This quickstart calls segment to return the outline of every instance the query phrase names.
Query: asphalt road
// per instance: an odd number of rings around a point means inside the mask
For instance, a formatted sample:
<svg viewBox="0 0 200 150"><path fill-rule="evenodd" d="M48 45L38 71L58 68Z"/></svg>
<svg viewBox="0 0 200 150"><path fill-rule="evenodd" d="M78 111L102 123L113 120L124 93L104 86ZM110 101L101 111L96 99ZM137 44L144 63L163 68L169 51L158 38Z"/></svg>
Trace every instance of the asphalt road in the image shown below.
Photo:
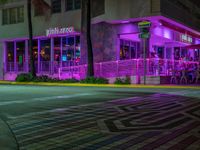
<svg viewBox="0 0 200 150"><path fill-rule="evenodd" d="M34 86L0 85L0 144L1 150L8 149L12 150L19 149L33 150L50 149L60 150L69 149L83 149L87 150L100 149L148 149L148 147L164 149L173 148L173 146L180 146L182 141L189 139L191 140L187 144L188 149L198 148L200 137L199 132L192 131L187 134L177 134L172 140L178 141L174 145L168 141L157 143L154 141L159 141L163 136L176 130L181 130L184 124L199 131L200 119L200 112L196 111L200 106L200 91L197 89L184 89L164 88L160 89L152 88L114 88L92 87L62 87ZM152 116L152 120L158 113L162 114L167 112L171 116L165 115L160 115L150 126L146 118ZM143 138L134 144L130 144L133 139ZM190 115L183 115L185 111L191 111ZM178 122L177 118L182 118L182 123ZM145 127L143 129L132 127L133 126ZM161 125L162 120L166 125ZM174 119L174 124L170 122ZM195 115L190 116L194 112ZM120 120L121 117L125 119Z"/></svg>

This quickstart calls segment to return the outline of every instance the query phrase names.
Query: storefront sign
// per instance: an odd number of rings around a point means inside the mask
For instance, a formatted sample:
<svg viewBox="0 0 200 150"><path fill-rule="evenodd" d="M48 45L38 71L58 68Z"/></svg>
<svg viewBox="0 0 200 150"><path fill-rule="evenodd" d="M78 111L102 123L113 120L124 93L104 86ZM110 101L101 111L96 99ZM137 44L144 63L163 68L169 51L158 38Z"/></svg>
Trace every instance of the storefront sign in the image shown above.
<svg viewBox="0 0 200 150"><path fill-rule="evenodd" d="M46 36L58 35L63 34L67 34L75 32L74 27L70 27L64 28L54 27L56 28L51 28L46 30Z"/></svg>
<svg viewBox="0 0 200 150"><path fill-rule="evenodd" d="M186 34L181 34L181 38L180 36L182 42L191 43L193 43L193 38L190 36Z"/></svg>

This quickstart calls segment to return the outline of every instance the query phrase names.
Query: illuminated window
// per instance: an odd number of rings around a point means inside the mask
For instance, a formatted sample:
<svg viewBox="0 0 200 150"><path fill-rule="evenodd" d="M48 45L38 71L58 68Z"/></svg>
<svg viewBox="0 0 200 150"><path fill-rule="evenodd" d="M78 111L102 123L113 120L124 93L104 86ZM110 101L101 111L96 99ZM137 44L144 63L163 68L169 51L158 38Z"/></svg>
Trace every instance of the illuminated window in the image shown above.
<svg viewBox="0 0 200 150"><path fill-rule="evenodd" d="M139 57L139 51L138 53L139 46L139 42L137 42L126 40L122 40L121 38L120 43L120 60L134 59Z"/></svg>

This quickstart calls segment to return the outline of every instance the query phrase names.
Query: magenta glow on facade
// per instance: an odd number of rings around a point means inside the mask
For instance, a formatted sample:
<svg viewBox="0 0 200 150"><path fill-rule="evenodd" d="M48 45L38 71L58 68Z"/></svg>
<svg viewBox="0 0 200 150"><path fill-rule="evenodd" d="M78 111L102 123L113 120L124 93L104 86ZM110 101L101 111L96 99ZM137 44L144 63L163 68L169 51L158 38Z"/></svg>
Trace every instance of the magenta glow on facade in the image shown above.
<svg viewBox="0 0 200 150"><path fill-rule="evenodd" d="M38 36L33 39L37 41L35 54L37 60L35 65L38 74L44 74L62 79L69 78L74 78L81 79L86 77L87 69L87 65L81 63L82 49L80 39L81 34L75 31L74 27L69 27L65 28L51 28L46 30L46 36ZM116 60L111 60L104 62L95 62L95 76L100 77L110 78L130 76L133 77L138 78L143 75L143 62L144 64L142 49L142 40L137 37L139 32L137 23L126 20L112 26L111 30L106 30L108 37L105 37L104 42L94 43L95 46L102 47L103 56L99 51L99 55L94 57L102 57L111 55L114 59L116 55ZM157 23L159 19L148 19L155 23L151 30L151 37L149 41L147 65L147 76L167 77L172 75L174 70L179 70L184 67L189 66L187 67L198 65L200 58L200 50L196 50L186 49L185 46L196 44L200 44L200 39L184 33L171 29L162 22ZM28 72L29 60L28 47L28 38L18 38L16 39L5 39L4 54L4 68L7 79L13 78L17 73ZM20 50L17 46L17 43L23 39L26 43L24 56L26 61L21 64L18 62ZM12 59L12 55L8 57L9 50L8 45L5 44L9 42L14 42L14 51L13 55L14 59ZM180 26L170 20L166 19L165 21ZM8 61L9 57L14 61ZM50 42L48 44L44 43L48 41ZM103 52L104 46L106 51ZM184 30L188 29L184 26ZM111 44L112 49L109 49ZM42 56L46 54L46 57ZM192 32L191 28L189 31ZM99 35L104 35L100 33Z"/></svg>

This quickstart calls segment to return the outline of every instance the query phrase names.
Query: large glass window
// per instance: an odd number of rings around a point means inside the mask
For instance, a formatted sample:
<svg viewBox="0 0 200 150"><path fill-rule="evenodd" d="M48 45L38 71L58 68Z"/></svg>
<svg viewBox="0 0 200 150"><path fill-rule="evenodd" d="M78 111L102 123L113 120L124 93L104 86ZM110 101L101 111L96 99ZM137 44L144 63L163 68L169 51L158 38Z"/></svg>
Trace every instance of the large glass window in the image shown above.
<svg viewBox="0 0 200 150"><path fill-rule="evenodd" d="M74 36L70 37L63 37L62 40L62 56L61 58L62 62L62 66L64 66L75 65L79 64L80 60L80 36Z"/></svg>
<svg viewBox="0 0 200 150"><path fill-rule="evenodd" d="M76 42L75 47L76 45L75 50L75 60L76 64L79 64L80 62L81 51L80 50L80 36L76 36Z"/></svg>
<svg viewBox="0 0 200 150"><path fill-rule="evenodd" d="M120 43L120 60L133 59L137 58L137 51L139 48L139 43L137 42L126 40L122 40L121 38Z"/></svg>
<svg viewBox="0 0 200 150"><path fill-rule="evenodd" d="M6 48L7 55L6 60L7 61L6 65L7 71L14 71L14 60L15 62L14 58L14 54L15 56L14 51L14 42L7 42L6 45L7 50Z"/></svg>
<svg viewBox="0 0 200 150"><path fill-rule="evenodd" d="M194 61L200 61L200 49L196 49L194 52Z"/></svg>
<svg viewBox="0 0 200 150"><path fill-rule="evenodd" d="M59 36L58 38L54 38L54 61L59 62L60 62L61 54L61 39Z"/></svg>
<svg viewBox="0 0 200 150"><path fill-rule="evenodd" d="M35 67L36 71L38 71L38 40L36 39L34 40L33 41L33 55ZM28 54L29 68L29 72L31 67L30 64L31 55L30 57L30 52L29 50Z"/></svg>
<svg viewBox="0 0 200 150"><path fill-rule="evenodd" d="M24 70L25 56L25 41L19 41L21 42L17 42L16 45L16 55L17 69L19 71L23 71Z"/></svg>
<svg viewBox="0 0 200 150"><path fill-rule="evenodd" d="M44 39L46 40L41 40L40 43L40 47L41 45L40 50L40 61L47 62L45 61L50 61L51 59L51 40L49 39Z"/></svg>
<svg viewBox="0 0 200 150"><path fill-rule="evenodd" d="M171 59L172 57L172 48L168 47L170 48L166 48L166 59Z"/></svg>
<svg viewBox="0 0 200 150"><path fill-rule="evenodd" d="M51 0L52 13L60 13L61 11L61 0Z"/></svg>
<svg viewBox="0 0 200 150"><path fill-rule="evenodd" d="M33 40L33 55L35 63L38 61L38 40Z"/></svg>
<svg viewBox="0 0 200 150"><path fill-rule="evenodd" d="M180 47L175 47L174 50L174 59L176 60L180 60Z"/></svg>
<svg viewBox="0 0 200 150"><path fill-rule="evenodd" d="M154 53L155 53L153 57L157 57L161 59L165 58L164 57L164 53L165 49L163 46L154 46Z"/></svg>
<svg viewBox="0 0 200 150"><path fill-rule="evenodd" d="M14 62L14 42L7 42L6 46L7 44L7 62Z"/></svg>
<svg viewBox="0 0 200 150"><path fill-rule="evenodd" d="M75 48L74 41L75 43L74 37L65 37L65 39L64 37L62 41L63 43L62 59L63 65L71 65L72 62L73 64L74 56L74 46Z"/></svg>
<svg viewBox="0 0 200 150"><path fill-rule="evenodd" d="M21 42L17 42L16 45L16 60L18 64L23 64L25 61L25 41L19 41Z"/></svg>
<svg viewBox="0 0 200 150"><path fill-rule="evenodd" d="M51 40L49 39L43 39L41 40L40 41L40 62L39 67L40 65L40 70L38 71L44 72L48 72L50 71L51 63L50 64L51 58Z"/></svg>

